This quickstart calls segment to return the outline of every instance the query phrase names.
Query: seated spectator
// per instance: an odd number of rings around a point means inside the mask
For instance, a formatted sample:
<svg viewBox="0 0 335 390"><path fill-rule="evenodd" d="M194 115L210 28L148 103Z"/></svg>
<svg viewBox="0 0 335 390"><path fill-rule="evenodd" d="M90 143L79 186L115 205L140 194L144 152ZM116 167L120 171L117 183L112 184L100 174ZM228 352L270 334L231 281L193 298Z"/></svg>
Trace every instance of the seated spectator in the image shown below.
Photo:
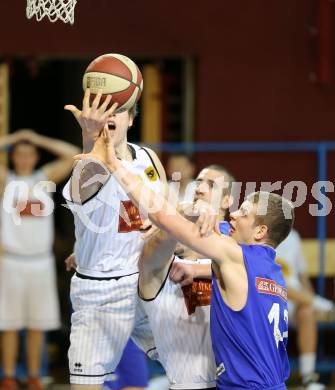
<svg viewBox="0 0 335 390"><path fill-rule="evenodd" d="M282 265L283 273L285 277L288 289L289 306L289 324L295 323L297 330L297 340L299 355L299 371L304 388L311 390L320 390L325 389L324 385L318 382L318 376L316 373L316 354L318 337L316 315L317 311L326 312L334 311L334 306L333 302L315 294L314 290L307 273L304 255L302 250L301 239L297 231L292 230L288 237L277 247L277 262Z"/></svg>

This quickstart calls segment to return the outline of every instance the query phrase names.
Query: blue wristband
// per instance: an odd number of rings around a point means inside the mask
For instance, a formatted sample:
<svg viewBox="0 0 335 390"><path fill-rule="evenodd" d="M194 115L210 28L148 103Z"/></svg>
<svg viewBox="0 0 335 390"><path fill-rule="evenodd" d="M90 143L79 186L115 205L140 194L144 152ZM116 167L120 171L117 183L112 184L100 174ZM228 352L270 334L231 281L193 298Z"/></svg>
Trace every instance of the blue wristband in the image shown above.
<svg viewBox="0 0 335 390"><path fill-rule="evenodd" d="M225 235L229 235L231 227L232 226L228 223L230 222L224 221L220 221L219 224L219 230L221 234Z"/></svg>

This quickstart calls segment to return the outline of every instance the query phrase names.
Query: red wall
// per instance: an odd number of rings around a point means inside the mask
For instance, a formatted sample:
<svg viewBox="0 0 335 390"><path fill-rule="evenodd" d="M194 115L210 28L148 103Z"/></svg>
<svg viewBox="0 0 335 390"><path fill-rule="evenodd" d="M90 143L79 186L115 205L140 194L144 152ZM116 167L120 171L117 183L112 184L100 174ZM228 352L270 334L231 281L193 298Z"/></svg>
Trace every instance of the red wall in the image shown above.
<svg viewBox="0 0 335 390"><path fill-rule="evenodd" d="M190 54L198 60L196 129L198 140L217 140L220 133L222 140L250 139L267 140L329 139L333 137L335 97L334 88L325 88L309 81L309 74L315 67L310 48L311 41L308 30L312 21L318 20L310 1L302 0L270 1L266 0L238 0L234 1L216 0L207 2L180 0L159 1L155 0L133 0L126 2L110 0L79 0L76 7L76 19L73 27L59 22L52 24L46 21L38 23L25 17L25 2L21 0L1 0L0 11L2 16L0 54L93 54L114 51L140 55L158 55Z"/></svg>
<svg viewBox="0 0 335 390"><path fill-rule="evenodd" d="M311 49L309 26L317 21L315 2L303 0L276 1L272 0L217 0L209 1L171 0L167 1L147 0L116 1L112 0L79 0L76 7L76 19L73 27L59 22L54 24L26 19L23 0L1 0L0 11L2 16L0 52L9 56L14 54L91 55L114 51L132 55L166 56L171 55L190 55L197 59L195 135L197 141L274 140L334 140L335 106L334 85L325 87L310 81L310 73L316 70L316 58ZM316 172L315 159L311 154L293 154L282 156L269 154L264 157L242 156L229 156L226 164L242 179L289 179L313 181ZM304 210L299 227L308 235L315 234L315 219L309 220ZM221 161L223 157L200 155L198 160L200 167L215 157ZM334 170L330 167L330 178L334 177ZM11 14L10 18L4 14Z"/></svg>

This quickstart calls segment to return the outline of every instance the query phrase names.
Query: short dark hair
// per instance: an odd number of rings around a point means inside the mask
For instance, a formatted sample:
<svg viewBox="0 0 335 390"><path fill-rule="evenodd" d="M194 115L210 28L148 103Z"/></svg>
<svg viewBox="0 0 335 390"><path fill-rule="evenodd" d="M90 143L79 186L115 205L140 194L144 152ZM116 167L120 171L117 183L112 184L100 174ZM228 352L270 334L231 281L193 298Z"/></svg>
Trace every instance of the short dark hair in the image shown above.
<svg viewBox="0 0 335 390"><path fill-rule="evenodd" d="M173 152L175 153L170 153L168 156L168 160L171 160L173 158L185 158L190 164L194 165L195 163L194 158L191 154L187 153L177 152Z"/></svg>
<svg viewBox="0 0 335 390"><path fill-rule="evenodd" d="M18 146L25 145L32 146L36 151L37 152L39 151L37 146L33 143L28 140L21 140L16 142L11 146L10 150L11 154Z"/></svg>
<svg viewBox="0 0 335 390"><path fill-rule="evenodd" d="M258 211L261 207L261 215L257 213L255 219L255 225L266 225L268 229L267 243L275 248L288 236L293 226L295 215L294 208L291 202L285 198L277 194L264 191L261 191L250 194L246 199L258 205Z"/></svg>
<svg viewBox="0 0 335 390"><path fill-rule="evenodd" d="M230 171L220 164L212 164L202 169L209 169L217 171L222 173L224 177L225 182L229 183L228 184L228 186L225 190L223 194L223 195L227 195L231 194L232 186L235 181L236 181L235 178Z"/></svg>

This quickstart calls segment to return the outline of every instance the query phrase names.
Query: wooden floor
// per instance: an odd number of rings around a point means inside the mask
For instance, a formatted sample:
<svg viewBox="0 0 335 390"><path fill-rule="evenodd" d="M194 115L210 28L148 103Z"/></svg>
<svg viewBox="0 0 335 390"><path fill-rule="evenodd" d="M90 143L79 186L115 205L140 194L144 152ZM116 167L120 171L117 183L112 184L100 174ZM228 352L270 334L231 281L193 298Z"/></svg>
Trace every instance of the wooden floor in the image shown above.
<svg viewBox="0 0 335 390"><path fill-rule="evenodd" d="M49 389L52 390L70 390L70 386L66 384L62 385L63 384L54 384L56 385L51 385L53 386ZM301 390L301 387L288 387L289 390ZM334 385L330 387L327 387L327 390L335 390L335 385Z"/></svg>

